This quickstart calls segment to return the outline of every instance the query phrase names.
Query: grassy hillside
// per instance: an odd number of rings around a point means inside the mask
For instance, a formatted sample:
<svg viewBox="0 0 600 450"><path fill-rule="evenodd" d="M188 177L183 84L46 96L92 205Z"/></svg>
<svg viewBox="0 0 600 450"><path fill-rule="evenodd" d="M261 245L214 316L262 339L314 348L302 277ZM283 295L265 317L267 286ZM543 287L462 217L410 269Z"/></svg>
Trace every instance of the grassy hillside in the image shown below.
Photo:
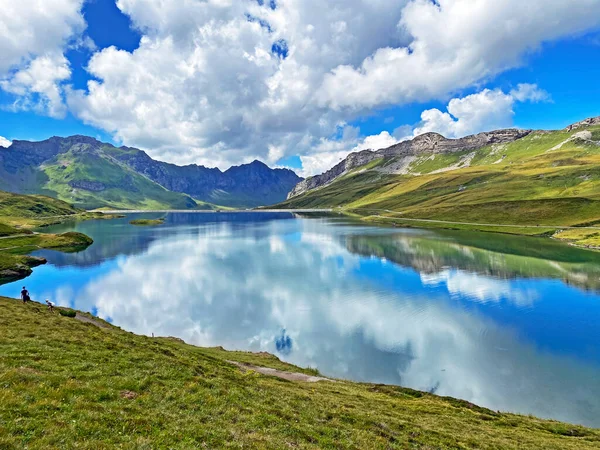
<svg viewBox="0 0 600 450"><path fill-rule="evenodd" d="M0 191L0 217L16 217L31 218L57 216L73 215L84 212L83 210L76 208L65 202L50 197L39 195L21 195Z"/></svg>
<svg viewBox="0 0 600 450"><path fill-rule="evenodd" d="M272 169L258 161L229 169L225 172L196 165L179 166L154 160L144 152L135 148L123 147L118 148L87 136L72 136L65 138L55 137L40 142L14 141L8 149L0 147L0 189L27 194L43 194L61 199L87 209L109 208L114 209L217 209L216 204L232 207L251 207L282 201L292 187L302 179L288 169Z"/></svg>
<svg viewBox="0 0 600 450"><path fill-rule="evenodd" d="M477 448L488 449L591 449L600 447L600 432L582 427L491 411L465 402L397 387L354 383L345 381L310 383L284 380L242 370L227 361L239 361L296 372L307 372L283 363L271 356L192 347L175 339L135 336L96 319L96 325L48 312L44 306L35 304L23 305L14 300L0 298L0 345L3 350L0 360L0 448L73 448L92 449L133 448L218 448L389 449Z"/></svg>
<svg viewBox="0 0 600 450"><path fill-rule="evenodd" d="M119 209L187 209L196 207L196 203L190 198L184 195L171 192L146 178L105 157L102 153L68 152L61 155L54 160L42 165L41 169L47 178L43 188L52 192L56 197L73 203L89 209L93 209L108 206Z"/></svg>
<svg viewBox="0 0 600 450"><path fill-rule="evenodd" d="M411 219L427 219L466 223L544 226L549 228L539 231L543 234L558 227L600 224L600 126L589 126L570 131L536 132L509 144L488 146L472 152L459 152L445 155L425 153L413 159L404 174L388 174L385 169L396 162L393 158L354 170L328 185L293 198L279 206L288 208L340 207L364 216L392 218L399 221ZM588 236L600 230L590 230Z"/></svg>

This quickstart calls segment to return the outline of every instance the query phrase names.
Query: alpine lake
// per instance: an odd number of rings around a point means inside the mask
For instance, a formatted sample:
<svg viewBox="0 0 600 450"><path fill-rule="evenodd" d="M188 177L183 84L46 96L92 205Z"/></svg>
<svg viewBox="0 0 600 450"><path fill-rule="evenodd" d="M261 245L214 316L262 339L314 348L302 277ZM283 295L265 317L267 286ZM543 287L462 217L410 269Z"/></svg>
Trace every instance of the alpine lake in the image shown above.
<svg viewBox="0 0 600 450"><path fill-rule="evenodd" d="M91 236L95 243L83 252L68 254L45 250L33 254L47 258L49 264L36 268L31 278L0 286L0 296L17 297L25 284L36 301L53 300L57 305L88 311L136 334L178 337L193 345L270 353L299 366L316 368L325 376L368 382L400 385L466 400L492 409L533 415L600 428L600 252L578 249L549 239L480 233L374 227L342 216L280 212L132 214L120 219L57 225L42 231L56 233L75 230ZM133 226L131 219L163 219L160 226Z"/></svg>

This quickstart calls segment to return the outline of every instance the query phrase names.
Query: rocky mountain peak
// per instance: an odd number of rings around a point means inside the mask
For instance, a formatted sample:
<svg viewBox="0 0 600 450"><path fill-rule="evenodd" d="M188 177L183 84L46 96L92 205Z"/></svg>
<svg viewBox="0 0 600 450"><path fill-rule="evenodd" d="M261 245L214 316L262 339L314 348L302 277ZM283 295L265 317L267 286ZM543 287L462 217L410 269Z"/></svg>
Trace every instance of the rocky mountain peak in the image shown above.
<svg viewBox="0 0 600 450"><path fill-rule="evenodd" d="M421 143L433 145L436 143L447 139L442 135L438 133L434 132L428 132L423 134L419 135L412 139L412 143Z"/></svg>
<svg viewBox="0 0 600 450"><path fill-rule="evenodd" d="M589 126L600 125L600 116L596 117L588 118L582 121L572 124L565 128L566 131L573 131L573 130Z"/></svg>

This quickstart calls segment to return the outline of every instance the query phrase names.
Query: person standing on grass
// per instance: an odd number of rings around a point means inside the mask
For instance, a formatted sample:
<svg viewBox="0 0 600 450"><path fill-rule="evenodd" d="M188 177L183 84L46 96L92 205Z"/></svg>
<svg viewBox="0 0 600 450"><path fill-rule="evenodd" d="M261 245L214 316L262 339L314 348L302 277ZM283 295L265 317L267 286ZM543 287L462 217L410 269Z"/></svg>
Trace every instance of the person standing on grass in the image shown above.
<svg viewBox="0 0 600 450"><path fill-rule="evenodd" d="M45 300L45 301L48 307L48 309L50 312L54 312L54 303L52 302L48 299Z"/></svg>
<svg viewBox="0 0 600 450"><path fill-rule="evenodd" d="M28 291L24 285L23 288L21 292L21 298L24 304L32 300L31 299Z"/></svg>

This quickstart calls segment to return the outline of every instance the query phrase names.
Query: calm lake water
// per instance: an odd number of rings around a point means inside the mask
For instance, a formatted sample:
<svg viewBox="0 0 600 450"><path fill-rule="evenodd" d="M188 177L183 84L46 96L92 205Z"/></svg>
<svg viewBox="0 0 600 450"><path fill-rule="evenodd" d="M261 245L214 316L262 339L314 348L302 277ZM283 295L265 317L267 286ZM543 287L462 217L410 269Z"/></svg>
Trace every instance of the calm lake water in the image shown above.
<svg viewBox="0 0 600 450"><path fill-rule="evenodd" d="M17 297L24 283L38 301L48 297L59 304L90 311L125 329L139 334L180 337L191 344L270 352L296 365L317 367L324 375L363 381L396 384L464 399L492 409L523 413L600 427L600 253L571 248L550 240L473 233L439 232L371 227L339 217L300 216L289 213L216 213L208 214L168 214L164 226L145 228L127 224L132 217L111 221L95 221L52 227L52 233L76 229L93 237L96 243L81 253L38 252L50 261L25 280L0 287L0 295ZM136 217L157 218L158 214L144 214Z"/></svg>

